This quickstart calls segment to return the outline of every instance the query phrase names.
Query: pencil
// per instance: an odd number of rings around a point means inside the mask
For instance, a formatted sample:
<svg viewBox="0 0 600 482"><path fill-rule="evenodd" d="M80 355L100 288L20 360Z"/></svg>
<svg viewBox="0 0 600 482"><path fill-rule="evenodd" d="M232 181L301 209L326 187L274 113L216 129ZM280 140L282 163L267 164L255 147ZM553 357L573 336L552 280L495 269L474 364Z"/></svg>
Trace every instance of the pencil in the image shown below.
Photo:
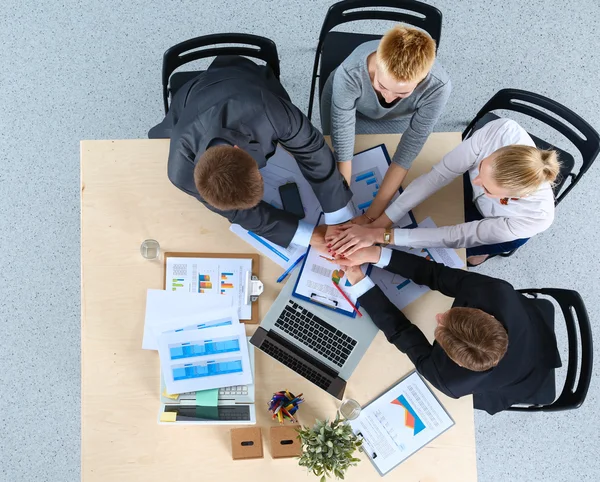
<svg viewBox="0 0 600 482"><path fill-rule="evenodd" d="M318 256L329 261L335 261L335 259L333 258L329 258L325 256L321 255Z"/></svg>
<svg viewBox="0 0 600 482"><path fill-rule="evenodd" d="M346 301L350 304L353 309L358 315L360 317L362 317L362 315L357 308L339 286L339 285L332 280L333 284L342 295Z"/></svg>

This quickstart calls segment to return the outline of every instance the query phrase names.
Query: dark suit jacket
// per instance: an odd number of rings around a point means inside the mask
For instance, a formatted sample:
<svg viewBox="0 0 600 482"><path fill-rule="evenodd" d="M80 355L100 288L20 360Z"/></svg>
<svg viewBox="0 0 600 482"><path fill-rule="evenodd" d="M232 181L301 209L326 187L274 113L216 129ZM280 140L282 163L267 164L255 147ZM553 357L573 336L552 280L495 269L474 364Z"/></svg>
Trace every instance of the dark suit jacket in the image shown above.
<svg viewBox="0 0 600 482"><path fill-rule="evenodd" d="M470 394L474 394L474 407L493 414L526 400L538 390L550 370L560 366L555 336L545 322L537 308L528 298L517 292L507 282L475 273L451 268L417 256L394 250L387 270L454 298L453 307L465 307L478 308L499 320L507 330L509 341L507 352L496 367L483 372L476 372L461 367L450 359L437 343L430 344L419 328L413 324L388 300L379 287L375 286L358 299L391 343L408 356L422 375L437 388L448 396L455 398Z"/></svg>
<svg viewBox="0 0 600 482"><path fill-rule="evenodd" d="M194 167L213 139L222 139L248 152L256 161L259 168L264 167L279 143L295 158L303 175L308 181L325 212L334 212L344 207L350 201L352 194L336 167L332 153L321 135L299 109L291 103L288 95L268 67L258 65L243 57L225 56L215 58L209 69L187 83L176 92L168 114L162 123L150 130L149 137L171 137L167 176L175 186L200 200L209 209L281 246L287 247L295 233L298 223L297 218L264 202L251 209L221 211L209 205L198 193L193 179Z"/></svg>

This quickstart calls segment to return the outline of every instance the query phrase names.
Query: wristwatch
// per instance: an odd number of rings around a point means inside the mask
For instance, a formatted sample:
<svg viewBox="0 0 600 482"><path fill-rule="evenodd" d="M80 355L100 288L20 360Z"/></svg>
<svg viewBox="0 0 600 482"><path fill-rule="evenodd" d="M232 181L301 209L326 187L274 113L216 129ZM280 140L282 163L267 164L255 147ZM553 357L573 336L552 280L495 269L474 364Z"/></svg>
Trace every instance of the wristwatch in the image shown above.
<svg viewBox="0 0 600 482"><path fill-rule="evenodd" d="M382 244L386 246L390 243L391 239L392 232L391 229L386 229L384 232L383 238L383 242Z"/></svg>

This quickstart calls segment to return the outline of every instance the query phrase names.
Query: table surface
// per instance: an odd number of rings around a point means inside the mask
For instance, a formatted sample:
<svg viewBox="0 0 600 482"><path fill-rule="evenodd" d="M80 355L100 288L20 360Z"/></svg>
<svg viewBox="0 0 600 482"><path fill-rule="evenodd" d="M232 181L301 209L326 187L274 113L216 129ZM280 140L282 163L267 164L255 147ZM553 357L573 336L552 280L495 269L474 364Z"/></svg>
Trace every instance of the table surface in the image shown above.
<svg viewBox="0 0 600 482"><path fill-rule="evenodd" d="M297 465L296 459L271 459L268 432L273 424L266 410L266 403L273 392L285 388L304 393L306 401L298 413L301 424L312 425L315 419L334 416L339 402L298 375L257 350L255 381L256 386L257 426L262 427L265 459L232 461L229 426L163 426L156 423L159 406L159 361L157 352L141 350L146 292L148 288L162 289L163 262L143 260L139 251L140 243L149 237L158 240L163 252L255 252L252 248L228 230L228 221L210 212L198 201L175 188L167 179L167 160L169 144L167 140L108 140L81 142L82 350L82 480L107 482L128 480L163 481L182 476L191 481L277 480L296 481L319 480ZM434 391L457 424L388 474L385 480L464 482L476 480L476 460L472 397L454 400ZM349 381L345 396L366 404L414 368L410 361L379 333ZM458 179L413 210L418 222L430 215L438 226L463 223L462 178ZM460 142L460 133L433 133L411 169L405 183L425 172ZM434 314L449 308L452 300L436 292L429 292L403 311L432 340L435 323ZM284 269L262 256L260 277L266 285L260 300L260 316L264 316L282 286L274 282ZM392 155L397 144L398 135L358 135L356 141L356 152L384 143ZM379 476L364 454L360 454L362 462L347 471L346 481L378 480ZM248 336L254 332L256 325L247 325Z"/></svg>

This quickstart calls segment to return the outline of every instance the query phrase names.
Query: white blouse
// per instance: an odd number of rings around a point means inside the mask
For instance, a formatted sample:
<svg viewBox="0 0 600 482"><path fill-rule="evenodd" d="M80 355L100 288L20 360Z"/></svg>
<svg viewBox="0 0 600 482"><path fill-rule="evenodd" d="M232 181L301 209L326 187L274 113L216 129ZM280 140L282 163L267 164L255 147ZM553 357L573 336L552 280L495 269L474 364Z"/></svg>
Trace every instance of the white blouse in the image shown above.
<svg viewBox="0 0 600 482"><path fill-rule="evenodd" d="M483 188L472 184L474 204L485 219L452 226L435 228L394 229L394 243L401 246L414 247L447 247L451 248L470 247L507 242L523 238L529 238L547 229L553 222L555 209L553 192L551 184L546 182L534 193L516 200L509 199L507 204L502 204L499 199L487 197ZM431 195L467 171L471 181L479 174L479 165L482 160L500 148L511 145L519 145L536 146L526 131L511 119L498 119L487 124L445 156L430 172L415 179L397 199L384 212L396 224L404 215Z"/></svg>

